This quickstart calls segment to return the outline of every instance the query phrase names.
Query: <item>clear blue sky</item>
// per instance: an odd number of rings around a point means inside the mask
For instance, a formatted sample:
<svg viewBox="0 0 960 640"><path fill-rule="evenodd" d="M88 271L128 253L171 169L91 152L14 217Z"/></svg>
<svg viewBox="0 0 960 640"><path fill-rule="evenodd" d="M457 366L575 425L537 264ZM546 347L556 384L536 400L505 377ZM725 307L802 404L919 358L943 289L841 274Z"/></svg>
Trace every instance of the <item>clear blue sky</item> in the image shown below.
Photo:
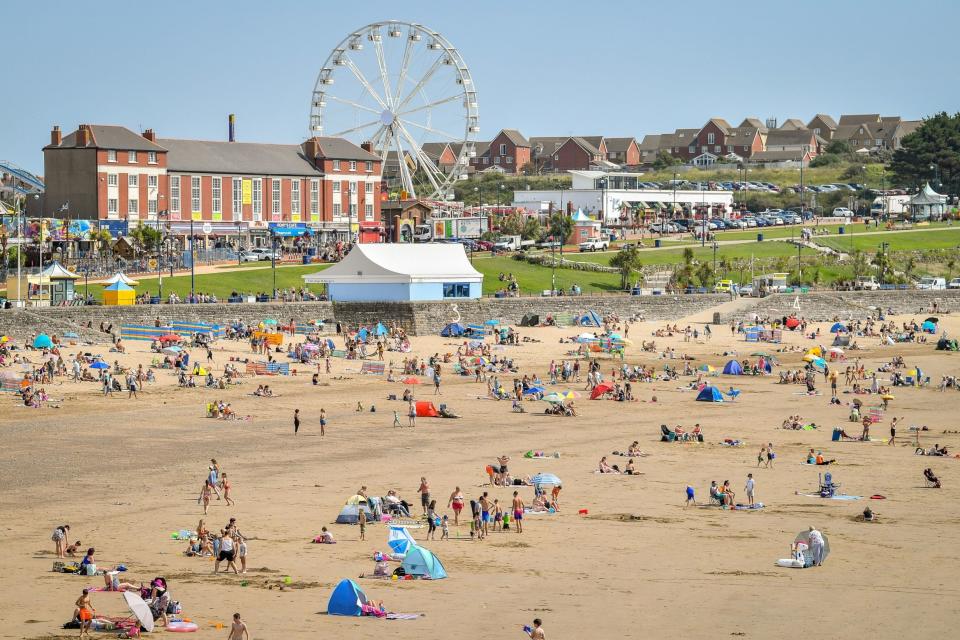
<svg viewBox="0 0 960 640"><path fill-rule="evenodd" d="M241 141L298 142L306 137L309 102L316 75L331 48L353 29L377 20L394 19L423 23L442 33L459 49L472 70L479 96L483 140L505 127L517 128L527 135L635 135L699 126L713 115L739 121L745 115L808 118L815 113L880 113L916 119L941 110L960 110L960 83L956 83L956 28L960 20L960 4L954 0L787 1L579 2L347 2L330 9L327 2L180 1L148 2L102 0L95 2L32 0L4 9L0 48L4 55L0 109L0 156L42 173L42 148L54 123L69 133L81 122L154 128L161 137L225 138L226 114L236 113Z"/></svg>

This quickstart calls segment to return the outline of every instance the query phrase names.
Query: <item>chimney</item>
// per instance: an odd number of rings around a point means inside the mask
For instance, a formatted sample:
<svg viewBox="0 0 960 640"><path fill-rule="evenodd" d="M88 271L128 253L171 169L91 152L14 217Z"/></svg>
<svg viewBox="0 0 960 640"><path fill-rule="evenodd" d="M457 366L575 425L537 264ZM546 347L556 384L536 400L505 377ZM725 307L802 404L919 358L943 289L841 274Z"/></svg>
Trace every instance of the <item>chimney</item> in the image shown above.
<svg viewBox="0 0 960 640"><path fill-rule="evenodd" d="M319 145L317 139L314 137L310 137L304 144L304 152L307 158L312 164L316 165L316 159L319 153Z"/></svg>
<svg viewBox="0 0 960 640"><path fill-rule="evenodd" d="M60 146L62 142L62 134L59 125L54 125L51 131L51 146Z"/></svg>
<svg viewBox="0 0 960 640"><path fill-rule="evenodd" d="M155 133L153 129L148 129L142 133L143 137L147 140L154 143L156 142L156 138Z"/></svg>
<svg viewBox="0 0 960 640"><path fill-rule="evenodd" d="M80 124L77 131L76 138L76 145L80 147L87 147L90 143L90 132L87 124Z"/></svg>
<svg viewBox="0 0 960 640"><path fill-rule="evenodd" d="M235 142L235 114L228 114L228 142Z"/></svg>
<svg viewBox="0 0 960 640"><path fill-rule="evenodd" d="M370 141L365 141L360 145L363 150L369 152L367 153L372 153L372 142Z"/></svg>

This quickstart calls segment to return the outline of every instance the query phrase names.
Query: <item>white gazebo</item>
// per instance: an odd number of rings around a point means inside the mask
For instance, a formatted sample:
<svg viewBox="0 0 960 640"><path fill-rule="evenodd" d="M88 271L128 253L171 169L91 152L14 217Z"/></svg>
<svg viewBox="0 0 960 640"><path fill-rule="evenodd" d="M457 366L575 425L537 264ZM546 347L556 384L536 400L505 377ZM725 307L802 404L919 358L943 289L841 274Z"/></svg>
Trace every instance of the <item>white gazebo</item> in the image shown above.
<svg viewBox="0 0 960 640"><path fill-rule="evenodd" d="M326 283L330 300L344 302L379 302L436 301L477 298L482 295L483 275L473 267L462 244L418 243L402 243L390 244L356 244L342 261L322 271L304 276L304 281L309 284Z"/></svg>
<svg viewBox="0 0 960 640"><path fill-rule="evenodd" d="M922 189L915 195L910 198L907 203L910 208L912 220L937 219L942 217L946 211L947 197L934 191L927 182Z"/></svg>

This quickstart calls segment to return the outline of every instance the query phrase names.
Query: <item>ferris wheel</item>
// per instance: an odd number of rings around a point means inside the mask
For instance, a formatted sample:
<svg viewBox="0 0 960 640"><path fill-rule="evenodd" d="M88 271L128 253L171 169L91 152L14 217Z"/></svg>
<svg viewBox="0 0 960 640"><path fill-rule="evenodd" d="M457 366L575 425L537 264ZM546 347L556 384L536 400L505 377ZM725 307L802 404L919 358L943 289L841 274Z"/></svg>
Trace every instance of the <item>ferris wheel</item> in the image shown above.
<svg viewBox="0 0 960 640"><path fill-rule="evenodd" d="M359 144L369 142L374 153L381 157L385 181L402 188L411 199L417 195L448 200L454 182L464 177L471 157L475 157L475 142L479 127L477 95L470 72L460 53L439 33L420 24L397 21L387 21L367 25L351 33L334 48L319 72L312 95L310 115L310 135L346 138Z"/></svg>

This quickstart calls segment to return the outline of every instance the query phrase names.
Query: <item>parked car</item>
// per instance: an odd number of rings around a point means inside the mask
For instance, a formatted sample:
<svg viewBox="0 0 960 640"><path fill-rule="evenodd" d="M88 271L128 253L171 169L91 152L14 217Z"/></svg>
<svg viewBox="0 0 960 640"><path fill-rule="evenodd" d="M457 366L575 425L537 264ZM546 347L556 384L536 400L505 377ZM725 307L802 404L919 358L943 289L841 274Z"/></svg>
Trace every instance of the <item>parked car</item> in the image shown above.
<svg viewBox="0 0 960 640"><path fill-rule="evenodd" d="M741 296L748 297L753 295L754 291L753 284L749 283L745 283L739 287L739 292Z"/></svg>
<svg viewBox="0 0 960 640"><path fill-rule="evenodd" d="M838 207L833 210L832 215L835 217L853 217L853 212L849 209L845 207Z"/></svg>
<svg viewBox="0 0 960 640"><path fill-rule="evenodd" d="M493 243L489 241L483 240L476 240L477 250L486 251L490 251L493 247Z"/></svg>
<svg viewBox="0 0 960 640"><path fill-rule="evenodd" d="M920 280L916 286L917 289L924 290L945 290L947 287L945 279L941 277L924 276Z"/></svg>
<svg viewBox="0 0 960 640"><path fill-rule="evenodd" d="M855 290L878 290L882 287L874 276L861 276L856 279L854 286Z"/></svg>
<svg viewBox="0 0 960 640"><path fill-rule="evenodd" d="M606 251L609 247L609 241L604 238L597 238L581 242L578 246L580 252L584 252L588 251L593 252L599 250Z"/></svg>
<svg viewBox="0 0 960 640"><path fill-rule="evenodd" d="M953 278L947 285L948 290L949 289L960 289L960 278Z"/></svg>
<svg viewBox="0 0 960 640"><path fill-rule="evenodd" d="M268 248L254 248L240 253L240 260L243 262L255 262L274 259L280 260L279 251L272 251Z"/></svg>

